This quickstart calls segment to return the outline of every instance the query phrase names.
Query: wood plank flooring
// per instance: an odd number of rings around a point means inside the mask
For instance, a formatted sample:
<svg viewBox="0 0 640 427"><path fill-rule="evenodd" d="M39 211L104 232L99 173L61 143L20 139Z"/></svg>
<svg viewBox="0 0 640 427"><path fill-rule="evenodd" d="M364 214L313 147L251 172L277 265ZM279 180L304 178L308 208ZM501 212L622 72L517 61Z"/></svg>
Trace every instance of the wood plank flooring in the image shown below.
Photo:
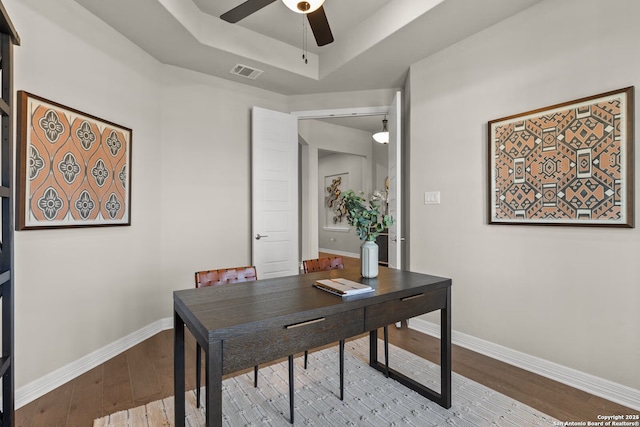
<svg viewBox="0 0 640 427"><path fill-rule="evenodd" d="M72 427L91 426L94 419L125 409L131 408L173 395L173 330L166 330L152 337L34 401L16 410L16 427ZM563 421L597 421L597 415L638 414L633 410L463 348L452 345L452 369L458 373ZM390 342L433 362L439 363L439 341L422 333L406 328L400 329L390 326ZM195 340L187 331L186 335L186 389L195 389Z"/></svg>
<svg viewBox="0 0 640 427"><path fill-rule="evenodd" d="M173 385L172 330L167 330L156 335L38 399L16 410L16 427L64 427L91 426L94 419L121 410L138 406L172 395ZM452 352L452 363L454 371L524 403L563 421L597 421L598 414L633 414L638 412L581 391L454 345ZM389 327L390 342L439 364L439 341L414 330ZM187 389L195 388L195 341L187 332L187 371L186 375Z"/></svg>
<svg viewBox="0 0 640 427"><path fill-rule="evenodd" d="M138 406L173 395L173 331L167 330L156 335L23 407L16 411L16 427L70 427L91 426L94 419L121 410ZM452 365L454 371L563 421L597 421L598 414L636 414L633 410L528 372L454 345L452 351ZM410 329L398 329L392 326L389 330L390 342L439 364L439 340ZM186 375L187 389L195 388L195 341L187 332L187 370Z"/></svg>

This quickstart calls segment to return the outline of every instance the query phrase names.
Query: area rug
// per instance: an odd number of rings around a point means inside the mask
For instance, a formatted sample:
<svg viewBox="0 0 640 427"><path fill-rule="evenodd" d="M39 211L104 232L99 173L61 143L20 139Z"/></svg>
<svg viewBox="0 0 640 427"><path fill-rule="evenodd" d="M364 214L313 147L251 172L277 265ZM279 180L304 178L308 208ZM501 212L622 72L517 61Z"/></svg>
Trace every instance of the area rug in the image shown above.
<svg viewBox="0 0 640 427"><path fill-rule="evenodd" d="M446 426L479 427L489 426L508 427L553 426L555 419L530 407L457 374L452 373L452 408L445 409L400 384L368 366L369 338L346 342L345 365L345 401L339 401L339 360L337 347L309 353L309 366L307 370L302 367L300 358L296 358L295 382L295 424L309 426L397 426L442 427ZM284 362L260 368L259 388L253 388L253 372L227 379L223 383L223 425L233 427L256 426L289 426L288 364ZM118 412L94 421L94 427L174 426L173 397L128 410ZM391 367L439 392L440 367L390 344ZM186 427L201 427L205 425L204 408L195 408L195 390L186 393ZM382 346L378 354L383 355ZM201 398L204 402L204 391Z"/></svg>

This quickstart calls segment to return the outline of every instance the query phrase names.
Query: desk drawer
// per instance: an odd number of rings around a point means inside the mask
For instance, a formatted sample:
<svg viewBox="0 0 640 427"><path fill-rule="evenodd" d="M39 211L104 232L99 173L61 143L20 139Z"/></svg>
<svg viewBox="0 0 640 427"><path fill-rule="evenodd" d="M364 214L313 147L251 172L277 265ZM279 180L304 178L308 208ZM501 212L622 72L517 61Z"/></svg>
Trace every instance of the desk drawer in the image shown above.
<svg viewBox="0 0 640 427"><path fill-rule="evenodd" d="M270 329L228 339L223 341L223 375L259 364L275 360L282 357L301 352L357 335L364 332L364 308L322 317L314 317L290 324L275 326Z"/></svg>
<svg viewBox="0 0 640 427"><path fill-rule="evenodd" d="M447 294L446 289L426 292L422 292L367 307L365 313L365 330L369 331L403 320L445 307Z"/></svg>

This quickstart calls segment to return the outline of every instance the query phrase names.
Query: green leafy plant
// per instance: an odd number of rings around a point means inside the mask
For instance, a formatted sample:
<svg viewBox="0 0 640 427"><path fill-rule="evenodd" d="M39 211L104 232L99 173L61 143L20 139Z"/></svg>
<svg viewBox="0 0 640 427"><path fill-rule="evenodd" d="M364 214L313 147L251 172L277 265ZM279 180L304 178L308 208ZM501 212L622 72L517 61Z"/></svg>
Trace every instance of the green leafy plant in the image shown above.
<svg viewBox="0 0 640 427"><path fill-rule="evenodd" d="M394 219L390 215L385 215L380 212L380 206L373 200L365 200L363 191L357 194L352 190L345 190L341 195L346 209L347 219L349 225L356 227L356 233L359 238L364 241L374 241L381 232L394 223Z"/></svg>

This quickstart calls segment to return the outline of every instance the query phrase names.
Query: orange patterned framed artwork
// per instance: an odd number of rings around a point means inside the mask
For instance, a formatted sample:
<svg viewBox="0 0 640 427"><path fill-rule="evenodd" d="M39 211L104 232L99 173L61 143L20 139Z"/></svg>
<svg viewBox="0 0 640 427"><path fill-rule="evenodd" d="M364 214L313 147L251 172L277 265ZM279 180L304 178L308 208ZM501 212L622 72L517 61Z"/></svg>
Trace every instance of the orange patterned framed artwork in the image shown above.
<svg viewBox="0 0 640 427"><path fill-rule="evenodd" d="M131 153L132 131L127 128L25 92L18 91L18 133L17 168L18 189L16 230L32 229L99 226L119 226L131 224Z"/></svg>
<svg viewBox="0 0 640 427"><path fill-rule="evenodd" d="M634 227L634 87L621 89L491 121L488 125L489 224L504 224Z"/></svg>

